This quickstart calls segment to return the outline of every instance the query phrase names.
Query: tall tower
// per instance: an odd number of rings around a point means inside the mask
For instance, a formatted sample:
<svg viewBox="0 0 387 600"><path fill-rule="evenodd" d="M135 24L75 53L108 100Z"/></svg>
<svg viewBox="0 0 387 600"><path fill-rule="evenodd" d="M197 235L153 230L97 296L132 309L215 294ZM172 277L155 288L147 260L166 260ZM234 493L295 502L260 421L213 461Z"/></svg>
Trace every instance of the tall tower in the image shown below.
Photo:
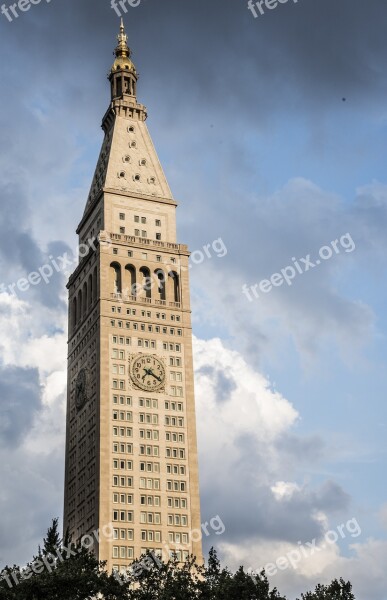
<svg viewBox="0 0 387 600"><path fill-rule="evenodd" d="M81 259L68 284L69 300L68 382L64 524L75 540L98 529L100 542L95 546L99 559L107 560L109 569L125 570L133 560L149 549L165 560L174 552L182 561L192 552L201 561L200 516L188 264L189 254L187 246L176 243L175 203L145 123L147 116L146 108L136 100L138 75L132 59L122 21L114 61L110 72L111 102L102 122L104 140L83 216L77 230Z"/></svg>

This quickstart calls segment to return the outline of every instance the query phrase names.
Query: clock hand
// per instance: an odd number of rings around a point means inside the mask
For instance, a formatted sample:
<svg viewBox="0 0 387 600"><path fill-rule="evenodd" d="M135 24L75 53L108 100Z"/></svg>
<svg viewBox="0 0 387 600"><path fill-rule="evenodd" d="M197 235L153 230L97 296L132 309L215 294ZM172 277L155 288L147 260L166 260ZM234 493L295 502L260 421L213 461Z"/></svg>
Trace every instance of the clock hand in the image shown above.
<svg viewBox="0 0 387 600"><path fill-rule="evenodd" d="M149 369L148 372L149 375L151 375L155 378L160 382L161 382L161 378L157 377L153 372L152 369Z"/></svg>

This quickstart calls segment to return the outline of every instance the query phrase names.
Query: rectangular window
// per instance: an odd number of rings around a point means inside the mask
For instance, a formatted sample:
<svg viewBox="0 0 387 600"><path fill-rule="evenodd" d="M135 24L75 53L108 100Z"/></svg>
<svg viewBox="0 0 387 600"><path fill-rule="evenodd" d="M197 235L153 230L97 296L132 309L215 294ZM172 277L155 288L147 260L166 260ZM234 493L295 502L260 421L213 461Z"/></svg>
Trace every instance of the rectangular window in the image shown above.
<svg viewBox="0 0 387 600"><path fill-rule="evenodd" d="M125 214L123 213L119 213L119 219L121 220L125 220Z"/></svg>

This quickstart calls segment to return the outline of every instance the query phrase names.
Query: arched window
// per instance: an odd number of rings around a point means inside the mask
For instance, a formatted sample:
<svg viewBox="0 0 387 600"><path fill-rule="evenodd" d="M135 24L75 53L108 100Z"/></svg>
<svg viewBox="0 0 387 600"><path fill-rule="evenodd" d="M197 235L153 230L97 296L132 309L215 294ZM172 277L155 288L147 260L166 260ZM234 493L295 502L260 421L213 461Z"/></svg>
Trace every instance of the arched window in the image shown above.
<svg viewBox="0 0 387 600"><path fill-rule="evenodd" d="M92 275L90 275L88 281L88 293L89 305L91 306L93 303L93 279Z"/></svg>
<svg viewBox="0 0 387 600"><path fill-rule="evenodd" d="M125 281L126 279L125 287L128 288L128 295L132 296L136 296L137 294L136 277L136 270L134 266L132 265L126 265L125 268Z"/></svg>
<svg viewBox="0 0 387 600"><path fill-rule="evenodd" d="M115 294L119 294L122 293L121 267L119 263L115 262L110 264L110 288Z"/></svg>
<svg viewBox="0 0 387 600"><path fill-rule="evenodd" d="M166 300L166 279L165 275L163 271L159 269L155 271L156 279L157 277L158 291L160 300Z"/></svg>
<svg viewBox="0 0 387 600"><path fill-rule="evenodd" d="M75 297L72 302L72 314L71 316L72 328L76 328L75 327L77 323L77 300Z"/></svg>
<svg viewBox="0 0 387 600"><path fill-rule="evenodd" d="M88 306L88 293L87 284L85 281L83 288L83 314L84 316L87 314Z"/></svg>
<svg viewBox="0 0 387 600"><path fill-rule="evenodd" d="M81 321L82 317L82 293L81 289L78 293L77 308L77 323L79 323Z"/></svg>
<svg viewBox="0 0 387 600"><path fill-rule="evenodd" d="M149 268L145 267L143 267L139 269L142 276L141 286L142 285L144 292L144 296L147 298L151 298L151 293L152 283L151 274Z"/></svg>
<svg viewBox="0 0 387 600"><path fill-rule="evenodd" d="M98 286L97 271L97 267L95 267L93 274L93 301L96 302L98 298Z"/></svg>
<svg viewBox="0 0 387 600"><path fill-rule="evenodd" d="M169 280L172 284L172 292L170 296L169 297L173 299L173 302L178 303L180 303L180 287L179 276L175 271L171 271L168 275L169 275Z"/></svg>

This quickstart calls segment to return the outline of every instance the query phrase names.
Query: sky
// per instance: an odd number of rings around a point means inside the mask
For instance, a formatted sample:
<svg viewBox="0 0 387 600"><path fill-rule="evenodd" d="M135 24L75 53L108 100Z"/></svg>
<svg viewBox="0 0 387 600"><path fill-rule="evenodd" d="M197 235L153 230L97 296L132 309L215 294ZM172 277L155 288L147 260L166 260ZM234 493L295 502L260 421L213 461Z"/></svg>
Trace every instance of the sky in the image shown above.
<svg viewBox="0 0 387 600"><path fill-rule="evenodd" d="M224 564L256 570L301 551L302 558L270 575L270 581L292 600L306 590L340 576L352 581L357 600L387 600L386 378L387 288L387 37L385 33L387 6L383 0L289 0L255 17L245 0L143 0L123 14L135 65L140 73L137 98L149 108L148 125L172 190L178 202L178 238L195 253L191 276L202 510L203 523L219 516L226 530L219 536L213 527L203 541L206 553L214 544ZM107 0L43 0L10 20L0 12L1 87L0 92L0 333L0 565L26 562L35 551L53 517L62 515L63 493L67 330L66 275L60 272L26 292L12 293L11 284L65 252L73 255L77 242L75 230L81 219L102 141L101 120L109 101L108 74L120 19Z"/></svg>

